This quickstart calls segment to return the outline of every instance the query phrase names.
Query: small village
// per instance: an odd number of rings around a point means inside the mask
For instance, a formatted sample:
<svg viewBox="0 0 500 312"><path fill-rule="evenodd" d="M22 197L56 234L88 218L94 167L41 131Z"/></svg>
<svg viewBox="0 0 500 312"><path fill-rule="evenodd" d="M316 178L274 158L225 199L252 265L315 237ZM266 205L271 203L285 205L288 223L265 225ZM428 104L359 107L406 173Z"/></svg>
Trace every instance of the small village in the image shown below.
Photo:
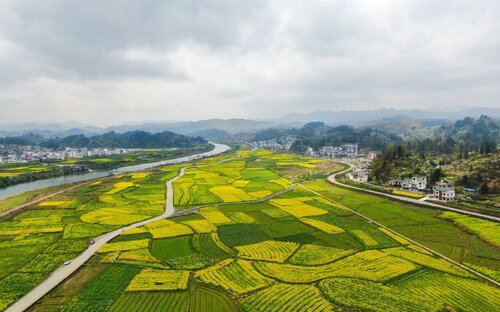
<svg viewBox="0 0 500 312"><path fill-rule="evenodd" d="M125 154L137 151L137 149L122 149L118 148L114 149L102 148L91 149L85 148L75 148L53 149L39 146L25 145L0 145L0 164L16 163L20 163L43 160L63 160L87 157L100 157L114 155Z"/></svg>

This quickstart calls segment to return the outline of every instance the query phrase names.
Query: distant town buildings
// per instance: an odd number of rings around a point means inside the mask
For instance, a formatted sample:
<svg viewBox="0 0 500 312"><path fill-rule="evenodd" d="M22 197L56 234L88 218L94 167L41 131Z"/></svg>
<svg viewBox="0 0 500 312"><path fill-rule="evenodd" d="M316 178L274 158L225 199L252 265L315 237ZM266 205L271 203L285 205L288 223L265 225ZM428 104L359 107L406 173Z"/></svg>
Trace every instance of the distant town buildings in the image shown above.
<svg viewBox="0 0 500 312"><path fill-rule="evenodd" d="M318 156L329 157L357 157L359 156L359 152L358 145L356 144L343 144L343 145L332 147L334 146L325 146L320 149L317 154Z"/></svg>
<svg viewBox="0 0 500 312"><path fill-rule="evenodd" d="M273 150L286 151L290 150L292 145L295 141L295 137L290 136L286 137L287 138L277 140L277 139L268 140L264 141L257 141L251 142L251 145L257 148L269 149Z"/></svg>
<svg viewBox="0 0 500 312"><path fill-rule="evenodd" d="M378 154L379 153L373 152L375 151L371 151L367 154L367 158L372 161L375 159Z"/></svg>
<svg viewBox="0 0 500 312"><path fill-rule="evenodd" d="M98 156L106 156L129 153L138 150L136 149L114 149L100 148L96 149L78 148L53 149L36 146L6 145L0 146L0 164L9 163L14 163L34 161L45 160L64 160L68 159Z"/></svg>

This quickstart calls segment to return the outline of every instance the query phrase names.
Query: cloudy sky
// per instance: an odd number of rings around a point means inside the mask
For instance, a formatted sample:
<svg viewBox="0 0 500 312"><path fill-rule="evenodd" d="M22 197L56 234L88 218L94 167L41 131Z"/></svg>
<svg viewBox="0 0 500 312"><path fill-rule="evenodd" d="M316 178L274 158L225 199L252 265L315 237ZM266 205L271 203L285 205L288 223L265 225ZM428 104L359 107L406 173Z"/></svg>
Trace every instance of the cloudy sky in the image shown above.
<svg viewBox="0 0 500 312"><path fill-rule="evenodd" d="M219 117L277 118L290 112L309 112L315 110L359 110L383 107L453 109L479 106L500 107L500 1L394 0L338 1L202 0L155 1L149 0L75 0L45 1L0 0L0 123L76 120L97 125L109 125L123 122L153 120L193 120Z"/></svg>

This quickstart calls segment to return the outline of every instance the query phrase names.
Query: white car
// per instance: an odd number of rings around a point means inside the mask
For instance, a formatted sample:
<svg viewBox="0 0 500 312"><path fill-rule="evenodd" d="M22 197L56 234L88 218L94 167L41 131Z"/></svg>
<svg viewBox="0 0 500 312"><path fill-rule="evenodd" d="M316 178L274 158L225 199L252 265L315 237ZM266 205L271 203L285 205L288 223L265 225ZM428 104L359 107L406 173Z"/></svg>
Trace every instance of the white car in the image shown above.
<svg viewBox="0 0 500 312"><path fill-rule="evenodd" d="M71 262L71 260L68 260L63 263L65 265L69 265Z"/></svg>

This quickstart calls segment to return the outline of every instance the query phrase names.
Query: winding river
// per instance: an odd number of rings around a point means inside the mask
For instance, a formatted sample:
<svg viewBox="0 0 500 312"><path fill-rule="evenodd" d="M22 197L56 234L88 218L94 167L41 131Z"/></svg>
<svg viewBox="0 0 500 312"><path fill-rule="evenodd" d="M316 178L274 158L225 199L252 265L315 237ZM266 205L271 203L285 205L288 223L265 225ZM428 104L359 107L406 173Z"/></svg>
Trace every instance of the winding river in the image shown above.
<svg viewBox="0 0 500 312"><path fill-rule="evenodd" d="M147 170L154 167L192 161L200 158L218 155L230 149L230 147L224 144L211 143L214 145L214 149L210 151L198 154L155 162L136 165L123 167L111 170L97 171L93 171L82 173L63 176L35 181L9 186L4 188L0 188L0 200L8 197L26 192L65 184L90 180L107 176L131 172Z"/></svg>

